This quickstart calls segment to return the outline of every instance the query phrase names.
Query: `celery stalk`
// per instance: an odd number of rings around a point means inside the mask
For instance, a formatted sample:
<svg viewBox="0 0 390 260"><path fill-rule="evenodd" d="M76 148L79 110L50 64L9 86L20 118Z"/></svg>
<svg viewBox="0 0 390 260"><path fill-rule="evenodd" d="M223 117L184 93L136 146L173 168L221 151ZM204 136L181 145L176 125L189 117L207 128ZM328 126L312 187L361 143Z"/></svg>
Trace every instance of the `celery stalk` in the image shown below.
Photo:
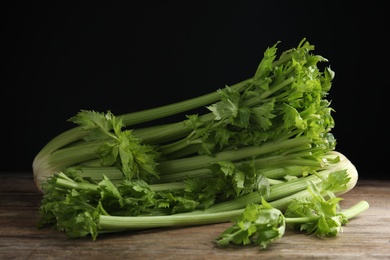
<svg viewBox="0 0 390 260"><path fill-rule="evenodd" d="M33 173L37 188L43 192L39 227L50 224L67 233L70 238L91 235L94 240L101 233L161 227L210 224L229 221L243 213L247 205L259 205L284 211L295 201L330 198L330 203L338 202L333 197L349 191L355 186L358 179L357 169L345 156L335 150L336 142L331 132L334 125L330 103L326 98L335 74L328 68L320 70L317 64L328 60L318 55L311 55L315 47L303 39L296 48L285 51L276 59L277 44L267 49L253 77L236 84L199 97L163 106L116 116L109 111L105 113L83 110L68 120L79 125L53 138L35 157L33 163ZM183 115L183 120L171 123L153 125L153 120L173 115ZM367 205L361 204L346 213L349 218L364 211ZM202 107L208 109L207 113L188 115L184 113ZM152 126L142 127L138 124L150 122Z"/></svg>

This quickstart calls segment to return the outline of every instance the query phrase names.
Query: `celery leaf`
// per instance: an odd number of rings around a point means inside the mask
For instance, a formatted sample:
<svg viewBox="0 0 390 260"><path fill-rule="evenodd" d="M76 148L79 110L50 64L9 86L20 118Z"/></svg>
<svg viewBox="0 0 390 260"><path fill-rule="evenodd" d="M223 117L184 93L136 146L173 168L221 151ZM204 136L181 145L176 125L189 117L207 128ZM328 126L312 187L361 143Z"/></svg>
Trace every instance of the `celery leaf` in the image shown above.
<svg viewBox="0 0 390 260"><path fill-rule="evenodd" d="M222 233L215 240L218 246L226 246L231 243L236 244L247 245L253 243L259 245L261 249L265 249L271 242L280 238L284 235L286 225L284 216L280 210L274 208L264 201L262 205L251 203L247 205L242 213L235 221L232 226L227 229Z"/></svg>

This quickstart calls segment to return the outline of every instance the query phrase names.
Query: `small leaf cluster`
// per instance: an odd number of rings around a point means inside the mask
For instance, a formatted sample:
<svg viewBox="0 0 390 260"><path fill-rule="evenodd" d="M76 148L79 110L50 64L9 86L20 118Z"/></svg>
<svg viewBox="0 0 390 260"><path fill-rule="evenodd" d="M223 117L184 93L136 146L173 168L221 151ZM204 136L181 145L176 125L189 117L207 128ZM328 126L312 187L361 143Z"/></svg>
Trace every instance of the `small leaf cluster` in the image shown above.
<svg viewBox="0 0 390 260"><path fill-rule="evenodd" d="M230 243L240 245L244 245L255 244L259 245L261 249L265 249L269 243L282 237L285 231L285 219L281 211L273 207L263 200L261 205L252 203L247 205L243 212L235 221L233 225L225 230L220 236L215 239L216 244L221 247L228 246Z"/></svg>
<svg viewBox="0 0 390 260"><path fill-rule="evenodd" d="M156 167L160 155L153 146L143 143L141 139L134 137L131 130L122 130L125 126L120 118L115 116L109 111L106 113L100 113L95 111L85 110L81 110L78 114L68 120L80 125L81 128L87 133L84 138L87 141L91 142L99 140L107 140L100 144L96 151L96 153L101 160L102 166L109 166L114 165L123 171L124 176L128 179L135 177L142 179L147 179L151 176L159 176Z"/></svg>

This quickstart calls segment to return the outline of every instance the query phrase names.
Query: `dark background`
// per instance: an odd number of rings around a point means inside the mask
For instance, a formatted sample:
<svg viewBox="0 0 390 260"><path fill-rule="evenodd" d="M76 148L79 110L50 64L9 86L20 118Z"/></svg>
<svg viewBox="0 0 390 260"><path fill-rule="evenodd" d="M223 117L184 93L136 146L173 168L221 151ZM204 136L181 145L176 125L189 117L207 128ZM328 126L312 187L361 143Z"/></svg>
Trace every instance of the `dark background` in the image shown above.
<svg viewBox="0 0 390 260"><path fill-rule="evenodd" d="M58 134L74 126L66 120L84 108L103 112L109 110L117 115L170 103L208 93L251 77L255 71L266 48L280 41L279 50L285 50L296 46L303 37L316 46L315 53L326 57L336 74L329 97L336 112L333 114L336 124L333 132L337 140L337 150L343 153L356 165L361 178L390 178L386 168L388 149L388 116L384 90L388 85L389 71L388 58L389 45L387 23L388 10L383 2L371 1L360 6L354 1L281 1L181 1L147 1L131 5L121 1L106 3L84 2L72 3L51 1L37 3L31 2L15 3L3 7L1 39L2 47L1 107L2 151L0 171L31 171L33 158L47 142Z"/></svg>

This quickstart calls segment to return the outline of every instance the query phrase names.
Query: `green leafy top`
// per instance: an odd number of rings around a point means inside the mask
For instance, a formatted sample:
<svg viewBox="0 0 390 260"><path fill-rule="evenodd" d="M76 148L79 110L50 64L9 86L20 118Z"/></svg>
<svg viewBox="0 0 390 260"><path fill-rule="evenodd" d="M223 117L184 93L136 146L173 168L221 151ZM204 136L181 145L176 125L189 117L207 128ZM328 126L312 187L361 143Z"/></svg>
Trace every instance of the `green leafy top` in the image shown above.
<svg viewBox="0 0 390 260"><path fill-rule="evenodd" d="M259 145L270 140L281 140L303 135L313 138L313 143L317 146L325 146L329 149L334 149L335 145L334 139L330 138L330 130L335 126L331 113L330 103L326 98L334 73L327 67L323 72L318 68L317 63L328 61L320 56L310 54L314 47L304 40L297 47L281 54L280 59L276 60L277 43L266 50L253 78L239 89L227 86L223 89L218 90L221 100L207 107L214 114L214 120L194 123L197 118L191 118L192 122L190 125L195 126L196 134L192 134L191 139L202 138L202 153L211 154L226 147L239 147L247 145Z"/></svg>
<svg viewBox="0 0 390 260"><path fill-rule="evenodd" d="M342 226L348 222L347 218L341 213L339 203L343 199L335 197L326 200L321 194L321 191L314 183L310 182L308 184L308 192L312 195L309 199L293 200L286 210L285 215L286 218L299 218L306 217L309 221L300 224L292 223L291 226L298 228L302 231L306 231L308 234L313 233L317 236L321 237L328 236L335 236L342 231Z"/></svg>
<svg viewBox="0 0 390 260"><path fill-rule="evenodd" d="M122 130L124 126L121 119L115 116L109 111L106 114L93 111L81 110L77 115L69 119L71 121L80 125L83 130L87 133L84 138L88 142L94 141L107 140L100 144L96 152L103 166L108 166L115 165L124 172L123 173L127 179L131 179L134 177L144 179L148 178L148 175L159 176L156 167L160 155L153 146L142 143L142 140L137 138L132 135L132 130Z"/></svg>

